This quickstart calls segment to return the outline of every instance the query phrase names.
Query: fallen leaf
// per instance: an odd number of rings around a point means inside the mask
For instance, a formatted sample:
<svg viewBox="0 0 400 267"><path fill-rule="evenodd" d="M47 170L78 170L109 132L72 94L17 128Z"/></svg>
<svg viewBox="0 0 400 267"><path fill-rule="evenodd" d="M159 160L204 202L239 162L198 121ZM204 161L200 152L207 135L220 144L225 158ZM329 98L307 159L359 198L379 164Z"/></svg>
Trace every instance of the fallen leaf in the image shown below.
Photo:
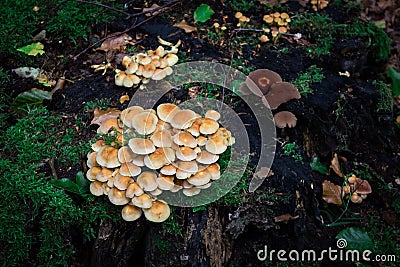
<svg viewBox="0 0 400 267"><path fill-rule="evenodd" d="M134 43L130 41L132 41L132 37L131 37L127 34L123 33L125 34L117 35L117 36L106 39L98 49L97 47L97 50L108 51L112 50L117 51L124 51L126 47L127 43L128 44L134 45Z"/></svg>
<svg viewBox="0 0 400 267"><path fill-rule="evenodd" d="M41 71L40 69L31 67L21 67L11 70L13 71L19 76L23 78L30 78L37 79Z"/></svg>
<svg viewBox="0 0 400 267"><path fill-rule="evenodd" d="M330 168L340 177L343 177L343 175L340 169L340 166L337 153L335 153L333 158L331 162Z"/></svg>
<svg viewBox="0 0 400 267"><path fill-rule="evenodd" d="M45 53L44 49L44 45L42 43L39 42L35 43L22 47L16 50L22 52L28 55L35 56L36 56L39 54L41 55Z"/></svg>
<svg viewBox="0 0 400 267"><path fill-rule="evenodd" d="M99 108L95 108L94 113L93 111L94 116L93 120L92 120L90 125L91 125L95 124L100 125L105 121L112 118L118 118L121 112L119 109L115 108L109 108L105 110L100 110Z"/></svg>
<svg viewBox="0 0 400 267"><path fill-rule="evenodd" d="M131 100L130 99L129 95L122 95L119 100L119 101L122 105L124 102Z"/></svg>
<svg viewBox="0 0 400 267"><path fill-rule="evenodd" d="M324 180L323 184L322 182L323 189L323 193L322 197L325 202L333 204L340 205L342 204L341 193L341 187L338 185L336 185L331 182L327 180Z"/></svg>
<svg viewBox="0 0 400 267"><path fill-rule="evenodd" d="M19 94L14 100L11 105L11 109L17 112L18 113L24 113L27 107L31 108L35 107L39 108L43 105L43 100L51 100L52 98L52 93L47 91L45 91L35 88L34 88L30 90Z"/></svg>
<svg viewBox="0 0 400 267"><path fill-rule="evenodd" d="M300 218L299 217L298 215L294 216L293 216L289 214L284 214L282 215L276 216L274 219L274 220L277 224L279 222L288 223L288 221L296 219Z"/></svg>
<svg viewBox="0 0 400 267"><path fill-rule="evenodd" d="M160 6L156 4L154 4L148 8L143 8L143 10L141 11L145 12L149 12L145 14L145 16L149 16L148 17L152 15L156 15L162 11L160 10L155 11L157 12L151 12L155 9L159 8Z"/></svg>
<svg viewBox="0 0 400 267"><path fill-rule="evenodd" d="M270 168L265 167L261 167L259 171L255 173L254 173L253 177L261 179L263 179L271 176L274 175L274 174Z"/></svg>
<svg viewBox="0 0 400 267"><path fill-rule="evenodd" d="M187 23L185 20L180 21L182 22L176 23L172 26L182 29L187 33L194 32L192 31L197 31L197 28L189 25Z"/></svg>

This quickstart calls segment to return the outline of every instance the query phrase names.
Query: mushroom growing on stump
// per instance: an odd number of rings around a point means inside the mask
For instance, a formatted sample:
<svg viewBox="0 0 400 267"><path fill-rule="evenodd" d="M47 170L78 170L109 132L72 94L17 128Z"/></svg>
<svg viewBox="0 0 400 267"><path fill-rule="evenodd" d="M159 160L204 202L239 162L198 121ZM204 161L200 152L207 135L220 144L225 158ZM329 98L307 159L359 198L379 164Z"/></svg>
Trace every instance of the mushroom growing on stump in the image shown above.
<svg viewBox="0 0 400 267"><path fill-rule="evenodd" d="M287 111L283 111L279 112L274 115L274 119L276 127L281 128L289 127L290 128L295 127L297 123L297 119L295 115L291 112Z"/></svg>
<svg viewBox="0 0 400 267"><path fill-rule="evenodd" d="M261 97L267 93L273 84L278 82L282 82L282 79L279 74L273 71L266 69L259 69L249 73L249 75L246 80L246 84L248 89L253 93L258 96Z"/></svg>
<svg viewBox="0 0 400 267"><path fill-rule="evenodd" d="M143 209L146 219L152 222L162 222L166 220L169 217L170 213L170 209L168 205L165 201L161 200L157 200L155 201L154 201L151 207L147 209Z"/></svg>
<svg viewBox="0 0 400 267"><path fill-rule="evenodd" d="M134 221L140 218L142 214L142 210L139 208L135 206L127 204L122 210L121 215L122 213L122 218L126 221Z"/></svg>

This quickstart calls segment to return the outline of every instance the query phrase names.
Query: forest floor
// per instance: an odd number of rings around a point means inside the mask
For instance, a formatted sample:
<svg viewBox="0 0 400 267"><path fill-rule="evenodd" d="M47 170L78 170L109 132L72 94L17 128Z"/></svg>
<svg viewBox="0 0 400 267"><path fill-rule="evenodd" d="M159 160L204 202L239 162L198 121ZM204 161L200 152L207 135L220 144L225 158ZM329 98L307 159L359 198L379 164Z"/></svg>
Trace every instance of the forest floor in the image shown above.
<svg viewBox="0 0 400 267"><path fill-rule="evenodd" d="M237 0L227 1L201 1L194 4L188 1L102 1L100 5L90 1L61 1L43 5L27 0L14 4L22 11L17 20L10 12L12 8L8 2L0 9L9 16L2 19L1 30L9 37L1 42L0 89L0 178L1 182L0 260L4 266L40 265L97 266L303 266L395 266L400 259L400 100L395 91L395 82L386 74L389 68L400 69L400 1L329 1L327 7L314 11L310 1ZM92 123L95 112L112 108L122 110L128 107L129 101L121 101L122 95L131 100L137 91L152 94L149 89L128 88L115 85L115 69L120 67L122 56L158 48L158 36L171 43L181 42L178 54L179 62L206 61L225 64L246 74L258 69L269 69L279 74L283 81L295 84L302 98L288 101L271 112L290 111L297 117L297 125L292 128L276 128L276 153L271 167L272 173L255 192L249 192L248 187L255 171L261 150L260 134L254 115L235 93L201 83L190 83L170 91L160 102L180 103L190 99L202 100L210 98L222 101L238 113L246 128L250 144L249 162L243 176L234 188L218 201L198 207L172 207L170 218L164 223L150 223L143 217L134 222L125 222L120 217L120 208L110 204L105 196L99 197L87 196L88 185L78 179L87 172L86 157L96 136L97 125ZM257 253L265 249L290 251L338 249L340 238L347 240L347 249L371 250L373 261L324 258L318 261L279 261L275 253L274 260L260 260ZM287 13L291 19L287 27L288 32L266 42L259 40L267 25L262 16L276 12ZM341 195L352 175L368 182L373 190L361 203L353 203L348 195ZM194 21L195 8L206 3L214 12L205 22ZM37 42L42 43L44 53L33 56L24 54L15 49ZM95 71L91 66L110 63L105 73ZM235 15L239 11L251 20L240 24ZM28 71L18 75L15 70L22 67L33 67ZM72 183L61 185L53 181L66 178ZM130 41L118 39L123 33ZM27 77L36 71L41 75ZM153 10L144 10L154 4Z"/></svg>

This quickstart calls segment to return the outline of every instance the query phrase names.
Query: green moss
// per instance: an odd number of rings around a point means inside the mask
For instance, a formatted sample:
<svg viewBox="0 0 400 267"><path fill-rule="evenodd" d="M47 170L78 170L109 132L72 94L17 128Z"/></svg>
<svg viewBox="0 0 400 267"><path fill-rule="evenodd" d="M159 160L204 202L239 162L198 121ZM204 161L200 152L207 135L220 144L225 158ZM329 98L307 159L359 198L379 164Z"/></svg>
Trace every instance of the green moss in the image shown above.
<svg viewBox="0 0 400 267"><path fill-rule="evenodd" d="M322 72L322 68L318 68L316 65L312 65L304 72L299 75L295 80L291 81L292 85L293 83L303 97L310 93L313 93L313 89L311 88L311 84L314 83L321 83L322 81L325 77L321 72Z"/></svg>

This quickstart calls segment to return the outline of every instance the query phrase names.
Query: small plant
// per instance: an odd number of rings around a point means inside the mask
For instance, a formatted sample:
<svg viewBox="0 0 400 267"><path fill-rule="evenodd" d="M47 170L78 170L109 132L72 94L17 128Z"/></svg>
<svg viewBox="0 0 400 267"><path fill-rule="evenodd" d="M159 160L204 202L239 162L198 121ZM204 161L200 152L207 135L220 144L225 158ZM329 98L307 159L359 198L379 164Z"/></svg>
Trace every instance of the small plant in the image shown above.
<svg viewBox="0 0 400 267"><path fill-rule="evenodd" d="M323 69L319 68L315 65L313 65L308 68L306 72L302 73L294 80L292 82L298 90L299 92L302 96L306 96L308 94L313 93L313 89L311 88L311 84L316 83L321 83L325 76L321 73Z"/></svg>
<svg viewBox="0 0 400 267"><path fill-rule="evenodd" d="M378 99L377 110L379 112L386 112L391 111L393 107L393 103L391 87L385 83L381 81L376 81L375 79L372 84L376 87L378 92L380 96L379 101Z"/></svg>
<svg viewBox="0 0 400 267"><path fill-rule="evenodd" d="M301 155L298 151L299 151L299 146L294 142L290 143L286 143L282 148L283 152L283 155L291 157L297 162L299 162L303 161L303 157Z"/></svg>
<svg viewBox="0 0 400 267"><path fill-rule="evenodd" d="M209 5L205 4L201 4L195 11L193 17L195 22L205 22L209 20L210 18L214 13L214 12Z"/></svg>
<svg viewBox="0 0 400 267"><path fill-rule="evenodd" d="M111 106L111 98L102 98L100 99L96 99L92 101L88 101L85 105L84 107L84 111L89 112L87 111L92 111L96 108L98 108L101 110L105 110Z"/></svg>

